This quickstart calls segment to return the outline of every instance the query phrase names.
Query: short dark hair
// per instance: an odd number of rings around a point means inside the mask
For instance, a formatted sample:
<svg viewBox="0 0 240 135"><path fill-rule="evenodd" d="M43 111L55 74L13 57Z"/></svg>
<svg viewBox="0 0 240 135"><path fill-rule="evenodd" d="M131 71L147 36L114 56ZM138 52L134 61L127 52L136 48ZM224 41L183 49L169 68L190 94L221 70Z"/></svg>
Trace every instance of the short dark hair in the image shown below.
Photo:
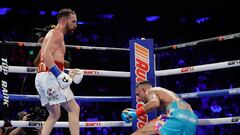
<svg viewBox="0 0 240 135"><path fill-rule="evenodd" d="M150 85L152 86L150 82L146 80L145 80L143 81L142 81L136 84L136 88L141 87L139 86Z"/></svg>
<svg viewBox="0 0 240 135"><path fill-rule="evenodd" d="M63 8L65 9L61 9L58 14L57 17L58 20L63 17L67 17L71 15L69 14L76 14L75 11L74 11L69 8Z"/></svg>

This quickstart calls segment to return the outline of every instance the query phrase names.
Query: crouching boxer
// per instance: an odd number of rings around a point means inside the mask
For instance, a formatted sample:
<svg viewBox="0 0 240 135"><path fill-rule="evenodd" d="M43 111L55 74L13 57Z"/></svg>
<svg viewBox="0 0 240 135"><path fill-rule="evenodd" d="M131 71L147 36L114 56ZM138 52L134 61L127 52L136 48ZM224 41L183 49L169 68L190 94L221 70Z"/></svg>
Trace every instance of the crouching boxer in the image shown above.
<svg viewBox="0 0 240 135"><path fill-rule="evenodd" d="M138 119L138 118L156 108L160 108L165 107L166 109L166 114L161 115L157 118L151 121L146 125L143 127L136 130L132 135L150 135L154 134L167 135L195 135L196 131L197 124L198 118L192 110L191 106L186 102L178 97L176 94L169 90L159 87L152 87L152 85L147 81L142 81L144 82L139 82L136 86L136 94L145 104L145 105L135 110L135 109L128 108L124 110L123 111L121 116L123 120L127 123L129 123L133 121Z"/></svg>

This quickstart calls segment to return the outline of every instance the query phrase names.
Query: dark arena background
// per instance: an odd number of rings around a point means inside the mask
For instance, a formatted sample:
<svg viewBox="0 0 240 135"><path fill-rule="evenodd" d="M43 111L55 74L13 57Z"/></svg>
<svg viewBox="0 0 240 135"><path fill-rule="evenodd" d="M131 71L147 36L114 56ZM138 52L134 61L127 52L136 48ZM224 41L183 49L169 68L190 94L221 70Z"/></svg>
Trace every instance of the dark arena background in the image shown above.
<svg viewBox="0 0 240 135"><path fill-rule="evenodd" d="M0 24L1 58L7 57L9 66L34 67L33 62L39 51L40 47L24 47L6 43L7 41L22 42L37 42L39 30L51 24L56 26L58 11L63 8L70 8L76 12L78 21L77 24L77 30L71 35L65 35L65 45L118 48L129 49L129 40L145 38L154 40L154 49L177 44L195 41L199 41L199 45L194 45L176 49L169 49L155 50L156 61L156 70L162 70L189 67L188 70L193 70L192 66L218 63L225 62L234 66L219 67L214 70L210 70L206 66L203 71L176 75L162 76L156 78L156 86L164 87L176 93L183 93L215 91L213 95L209 94L195 98L186 99L200 119L221 118L232 118L229 123L219 124L199 125L197 129L197 135L236 135L240 133L239 117L240 111L240 83L239 79L240 73L240 39L240 25L239 6L233 1L222 0L218 1L197 0L193 1L169 0L164 1L152 0L46 0L0 0ZM1 72L1 81L7 78L7 89L2 85L0 95L1 99L0 112L0 126L7 114L8 120L20 121L22 112L33 114L29 120L34 121L45 121L48 115L45 107L41 107L40 100L22 100L13 94L28 95L38 95L34 82L36 73L12 73L9 71L7 77ZM93 49L81 49L67 48L65 57L70 63L70 68L129 72L130 70L130 56L129 51L101 50ZM71 88L75 96L131 96L130 81L129 77L93 76L86 74L80 84L72 84ZM122 110L126 108L131 108L131 102L97 101L90 102L81 100L77 102L80 106L80 122L93 121L122 121L121 116ZM133 132L132 127L126 127L122 126L116 127L99 127L96 123L96 127L80 127L80 131L82 135L128 135ZM70 135L69 128L53 128L51 135ZM63 108L59 122L68 122L68 116L66 112ZM36 128L25 128L23 134L34 135ZM10 96L8 107L4 103L6 94ZM208 39L216 37L216 40L205 42L200 42L203 39ZM1 135L5 135L6 127L1 127ZM231 90L234 90L235 94L229 94ZM222 90L227 92L217 93ZM159 115L163 110L158 110ZM2 65L1 71L5 68Z"/></svg>

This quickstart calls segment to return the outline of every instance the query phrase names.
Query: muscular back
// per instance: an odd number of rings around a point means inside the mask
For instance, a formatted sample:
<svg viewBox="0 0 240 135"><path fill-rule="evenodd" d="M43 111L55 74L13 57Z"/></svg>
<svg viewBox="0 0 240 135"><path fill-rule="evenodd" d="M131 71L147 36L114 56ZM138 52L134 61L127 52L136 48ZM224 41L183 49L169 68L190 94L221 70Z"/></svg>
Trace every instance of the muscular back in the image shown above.
<svg viewBox="0 0 240 135"><path fill-rule="evenodd" d="M152 87L154 88L150 88L147 93L147 95L149 95L153 93L156 94L159 99L161 103L161 106L166 106L170 104L170 103L174 101L178 101L180 100L178 96L174 93L173 92L168 90L161 87Z"/></svg>
<svg viewBox="0 0 240 135"><path fill-rule="evenodd" d="M180 97L179 97L173 92L169 90L159 87L154 87L150 88L147 92L147 97L150 97L148 98L153 97L150 95L154 95L153 94L157 96L157 97L160 101L160 105L161 109L163 107L169 106L168 105L175 101L179 101L181 100ZM188 104L187 103L187 107L191 112L192 110L192 109L190 105Z"/></svg>
<svg viewBox="0 0 240 135"><path fill-rule="evenodd" d="M54 29L50 31L49 31L45 37L45 38L42 45L41 52L42 52L41 57L43 57L44 63L49 67L51 67L54 63L52 62L56 61L64 63L65 48L64 37L63 33L59 30L58 29Z"/></svg>

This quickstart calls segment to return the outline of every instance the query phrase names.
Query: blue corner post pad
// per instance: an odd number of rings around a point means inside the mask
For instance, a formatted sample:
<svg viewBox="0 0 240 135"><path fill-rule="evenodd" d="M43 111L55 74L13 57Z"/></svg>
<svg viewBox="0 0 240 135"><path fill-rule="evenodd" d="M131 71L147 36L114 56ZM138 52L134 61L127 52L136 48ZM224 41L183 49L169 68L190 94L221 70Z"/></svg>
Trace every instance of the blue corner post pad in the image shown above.
<svg viewBox="0 0 240 135"><path fill-rule="evenodd" d="M56 78L61 74L61 70L56 66L58 65L55 65L51 67L50 70Z"/></svg>

